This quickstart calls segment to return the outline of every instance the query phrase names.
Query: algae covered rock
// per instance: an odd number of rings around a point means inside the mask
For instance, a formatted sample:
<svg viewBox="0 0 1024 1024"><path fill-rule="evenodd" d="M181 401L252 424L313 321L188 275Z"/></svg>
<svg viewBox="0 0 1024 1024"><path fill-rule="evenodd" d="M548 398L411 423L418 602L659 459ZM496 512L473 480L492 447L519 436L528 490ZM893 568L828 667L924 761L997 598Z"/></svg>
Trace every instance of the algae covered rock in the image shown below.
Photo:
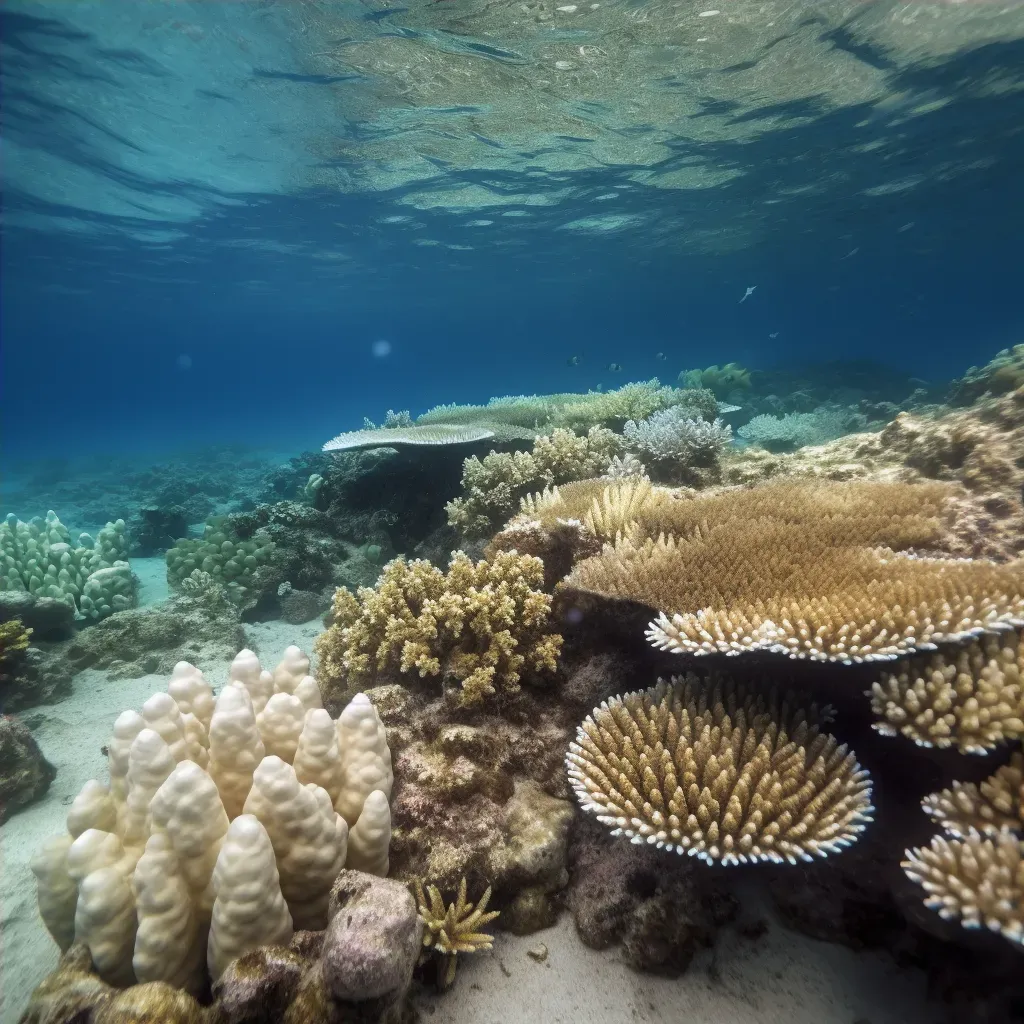
<svg viewBox="0 0 1024 1024"><path fill-rule="evenodd" d="M1 715L0 720L0 824L24 806L42 797L47 791L56 774L55 768L47 761L27 726L20 720L9 715Z"/></svg>

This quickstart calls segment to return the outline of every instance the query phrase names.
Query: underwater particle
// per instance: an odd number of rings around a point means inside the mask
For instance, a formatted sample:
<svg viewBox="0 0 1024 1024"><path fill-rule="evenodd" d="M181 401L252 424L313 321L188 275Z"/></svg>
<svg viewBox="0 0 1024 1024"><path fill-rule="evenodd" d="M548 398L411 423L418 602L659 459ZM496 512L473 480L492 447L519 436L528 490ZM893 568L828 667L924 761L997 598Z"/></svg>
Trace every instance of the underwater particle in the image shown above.
<svg viewBox="0 0 1024 1024"><path fill-rule="evenodd" d="M623 369L623 365L613 362L608 364L607 370L611 372L621 372Z"/></svg>
<svg viewBox="0 0 1024 1024"><path fill-rule="evenodd" d="M176 360L177 368L182 371L187 371L191 369L193 364L193 361L191 356L187 354L179 354Z"/></svg>
<svg viewBox="0 0 1024 1024"><path fill-rule="evenodd" d="M909 879L922 886L927 894L924 904L945 920L958 920L965 929L977 929L984 927L1015 943L1024 944L1024 841L1010 833L1002 833L988 839L974 834L959 840L935 835L928 847L909 849L901 866Z"/></svg>
<svg viewBox="0 0 1024 1024"><path fill-rule="evenodd" d="M425 890L420 879L414 881L414 891L418 912L425 925L423 947L441 954L443 972L439 976L439 987L443 992L454 982L458 953L471 953L492 948L493 937L479 929L499 916L500 911L486 911L492 892L489 885L476 905L467 901L467 879L462 877L457 900L446 908L438 888L431 884Z"/></svg>
<svg viewBox="0 0 1024 1024"><path fill-rule="evenodd" d="M655 359L659 361L663 361L667 359L666 353L662 352L657 352L655 355Z"/></svg>
<svg viewBox="0 0 1024 1024"><path fill-rule="evenodd" d="M715 675L704 681L690 673L644 690L606 700L583 721L566 757L569 779L583 809L636 844L649 844L725 865L763 861L794 864L837 852L854 842L872 816L870 777L849 749L818 729L816 705L802 709L773 692L748 690L725 677Z"/></svg>
<svg viewBox="0 0 1024 1024"><path fill-rule="evenodd" d="M749 286L747 287L743 296L739 301L740 305L753 295L757 287L756 285L754 286Z"/></svg>
<svg viewBox="0 0 1024 1024"><path fill-rule="evenodd" d="M389 341L381 339L374 342L371 346L371 351L373 356L380 359L385 358L391 354L392 350L392 346Z"/></svg>
<svg viewBox="0 0 1024 1024"><path fill-rule="evenodd" d="M576 366L580 364L581 358L579 355L573 355L566 361L568 366Z"/></svg>
<svg viewBox="0 0 1024 1024"><path fill-rule="evenodd" d="M769 338L773 340L776 339L779 335L779 333L780 332L776 331L769 334Z"/></svg>

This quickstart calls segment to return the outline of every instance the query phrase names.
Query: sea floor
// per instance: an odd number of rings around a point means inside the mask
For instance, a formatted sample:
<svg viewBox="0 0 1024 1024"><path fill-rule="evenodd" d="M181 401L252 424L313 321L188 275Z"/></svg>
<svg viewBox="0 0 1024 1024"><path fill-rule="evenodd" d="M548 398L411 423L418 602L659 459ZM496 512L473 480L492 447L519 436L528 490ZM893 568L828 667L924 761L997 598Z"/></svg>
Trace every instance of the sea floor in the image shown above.
<svg viewBox="0 0 1024 1024"><path fill-rule="evenodd" d="M573 1024L584 1017L591 1024L674 1021L714 1024L929 1024L939 1016L926 1002L924 975L898 968L886 955L856 953L844 947L817 942L782 927L765 907L761 915L771 922L766 934L754 941L725 929L713 949L699 955L683 978L667 979L637 973L623 963L616 949L598 953L582 945L567 914L554 928L522 939L498 932L493 952L462 959L455 987L443 996L421 993L416 999L425 1021L433 1015L449 1024L514 1024L518 1021ZM102 749L119 712L139 706L154 692L167 686L165 677L153 675L118 681L91 669L76 676L71 696L58 704L31 709L21 715L58 773L45 799L14 815L0 830L0 1024L15 1024L32 990L57 963L57 950L38 917L29 863L36 848L46 836L63 831L67 808L87 779L107 777ZM293 642L309 652L322 624L315 620L299 627L275 621L246 626L248 642L264 663L274 664ZM155 560L133 560L133 568L142 578L144 604L161 599L160 582L144 563ZM215 689L226 680L228 662L204 671ZM757 900L756 892L742 897Z"/></svg>

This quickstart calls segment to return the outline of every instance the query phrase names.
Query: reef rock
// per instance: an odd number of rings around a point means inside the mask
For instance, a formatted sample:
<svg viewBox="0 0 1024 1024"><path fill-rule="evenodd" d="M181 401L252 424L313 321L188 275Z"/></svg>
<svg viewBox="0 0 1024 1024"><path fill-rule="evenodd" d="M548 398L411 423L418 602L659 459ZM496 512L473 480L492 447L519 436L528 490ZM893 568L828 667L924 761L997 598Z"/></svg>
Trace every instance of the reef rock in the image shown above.
<svg viewBox="0 0 1024 1024"><path fill-rule="evenodd" d="M27 726L20 720L9 715L0 715L0 825L24 806L44 796L56 774L55 768L47 761Z"/></svg>

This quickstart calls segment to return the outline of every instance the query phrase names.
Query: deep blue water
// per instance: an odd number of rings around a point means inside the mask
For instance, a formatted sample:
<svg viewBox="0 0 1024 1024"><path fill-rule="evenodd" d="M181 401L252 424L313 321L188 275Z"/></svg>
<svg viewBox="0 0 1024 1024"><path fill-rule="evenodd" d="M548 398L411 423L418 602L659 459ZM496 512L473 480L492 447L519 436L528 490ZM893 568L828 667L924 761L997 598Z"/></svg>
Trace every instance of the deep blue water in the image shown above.
<svg viewBox="0 0 1024 1024"><path fill-rule="evenodd" d="M0 16L3 47L3 444L8 458L241 441L299 450L386 411L501 395L607 386L733 359L757 368L869 357L925 379L950 378L1024 337L1020 297L1021 177L1024 161L1024 6L922 4L922 24L887 37L895 3L808 5L775 30L743 3L730 8L742 22L706 62L691 32L666 55L647 38L627 52L650 52L649 90L687 94L671 124L608 90L612 69L560 86L543 34L484 32L480 10L462 0L396 11L377 4L75 2L6 2ZM535 117L501 126L491 122L502 79L486 84L477 105L453 71L450 109L410 98L404 68L429 48L458 56L466 72L512 75L526 106L540 96L547 111L571 109L581 135L537 133ZM643 23L634 4L609 4L599 28L566 30L565 50L614 55L615 31ZM810 82L781 88L774 52L800 38ZM390 342L389 356L372 354L379 340Z"/></svg>

